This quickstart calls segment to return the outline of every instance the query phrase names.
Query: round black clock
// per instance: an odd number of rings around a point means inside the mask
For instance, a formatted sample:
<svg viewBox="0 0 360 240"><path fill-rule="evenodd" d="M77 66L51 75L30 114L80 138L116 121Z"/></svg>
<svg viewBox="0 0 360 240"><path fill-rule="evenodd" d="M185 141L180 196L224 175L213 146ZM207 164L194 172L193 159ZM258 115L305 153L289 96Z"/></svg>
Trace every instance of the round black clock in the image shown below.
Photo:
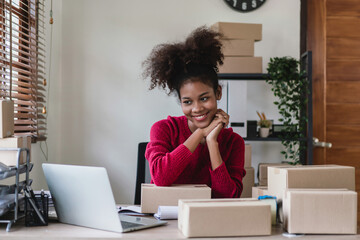
<svg viewBox="0 0 360 240"><path fill-rule="evenodd" d="M224 0L232 9L243 12L247 12L252 11L258 8L263 5L266 0Z"/></svg>

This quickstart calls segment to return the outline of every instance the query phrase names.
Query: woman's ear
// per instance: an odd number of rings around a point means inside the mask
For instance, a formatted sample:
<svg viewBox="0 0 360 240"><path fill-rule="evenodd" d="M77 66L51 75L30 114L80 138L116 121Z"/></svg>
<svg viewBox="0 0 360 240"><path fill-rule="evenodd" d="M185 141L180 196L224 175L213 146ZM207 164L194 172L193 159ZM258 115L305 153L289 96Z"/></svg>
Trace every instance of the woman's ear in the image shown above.
<svg viewBox="0 0 360 240"><path fill-rule="evenodd" d="M219 85L216 91L216 100L220 100L222 96L222 87Z"/></svg>

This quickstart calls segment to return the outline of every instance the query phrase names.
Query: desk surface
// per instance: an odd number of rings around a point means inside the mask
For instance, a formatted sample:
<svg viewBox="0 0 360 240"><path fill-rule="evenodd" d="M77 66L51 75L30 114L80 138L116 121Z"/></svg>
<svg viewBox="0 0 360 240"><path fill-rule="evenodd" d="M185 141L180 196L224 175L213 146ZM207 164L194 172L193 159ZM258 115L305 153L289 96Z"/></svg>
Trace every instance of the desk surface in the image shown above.
<svg viewBox="0 0 360 240"><path fill-rule="evenodd" d="M14 225L13 225L10 232L6 232L6 224L0 224L0 239L61 239L105 239L109 238L138 239L146 240L147 239L186 239L178 229L176 220L169 220L167 225L154 228L141 230L128 233L117 233L104 231L60 223L55 221L50 222L48 226L40 227L25 227L23 222L21 220ZM299 236L296 236L296 239L319 239L323 240L340 239L349 240L356 239L360 239L360 235L303 235ZM227 240L234 239L250 240L263 239L289 239L289 237L283 236L283 232L281 226L274 226L272 230L272 235L270 236L249 237L227 238L222 238ZM213 238L202 238L205 239L215 239Z"/></svg>

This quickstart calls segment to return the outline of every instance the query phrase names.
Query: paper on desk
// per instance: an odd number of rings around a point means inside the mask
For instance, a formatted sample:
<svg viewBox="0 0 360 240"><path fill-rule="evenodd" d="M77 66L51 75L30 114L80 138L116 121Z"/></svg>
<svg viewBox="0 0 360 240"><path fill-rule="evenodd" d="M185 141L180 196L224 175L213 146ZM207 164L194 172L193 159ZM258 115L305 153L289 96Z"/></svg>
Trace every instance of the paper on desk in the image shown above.
<svg viewBox="0 0 360 240"><path fill-rule="evenodd" d="M162 220L165 219L178 219L178 206L159 206L158 208L158 212L154 214L154 218L155 217Z"/></svg>
<svg viewBox="0 0 360 240"><path fill-rule="evenodd" d="M149 214L147 214L141 213L141 207L139 206L119 206L118 209L118 213L127 215L138 216L144 216Z"/></svg>

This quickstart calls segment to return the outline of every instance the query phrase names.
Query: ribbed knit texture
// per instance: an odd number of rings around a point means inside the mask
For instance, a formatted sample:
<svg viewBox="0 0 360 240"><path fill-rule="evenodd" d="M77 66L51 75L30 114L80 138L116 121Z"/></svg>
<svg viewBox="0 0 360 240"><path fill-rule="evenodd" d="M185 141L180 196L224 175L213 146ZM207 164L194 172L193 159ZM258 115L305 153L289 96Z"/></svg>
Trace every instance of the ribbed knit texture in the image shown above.
<svg viewBox="0 0 360 240"><path fill-rule="evenodd" d="M232 198L240 197L243 188L242 179L246 173L244 167L244 140L230 128L228 129L222 129L218 137L219 150L224 163L212 171L210 161L209 152L206 144L200 144L192 154L187 147L183 144L192 134L188 126L186 116L174 117L169 116L168 118L157 122L152 127L150 133L150 141L147 146L145 157L149 161L152 180L157 186L168 186L174 184L207 184L212 190L212 197L217 198Z"/></svg>

